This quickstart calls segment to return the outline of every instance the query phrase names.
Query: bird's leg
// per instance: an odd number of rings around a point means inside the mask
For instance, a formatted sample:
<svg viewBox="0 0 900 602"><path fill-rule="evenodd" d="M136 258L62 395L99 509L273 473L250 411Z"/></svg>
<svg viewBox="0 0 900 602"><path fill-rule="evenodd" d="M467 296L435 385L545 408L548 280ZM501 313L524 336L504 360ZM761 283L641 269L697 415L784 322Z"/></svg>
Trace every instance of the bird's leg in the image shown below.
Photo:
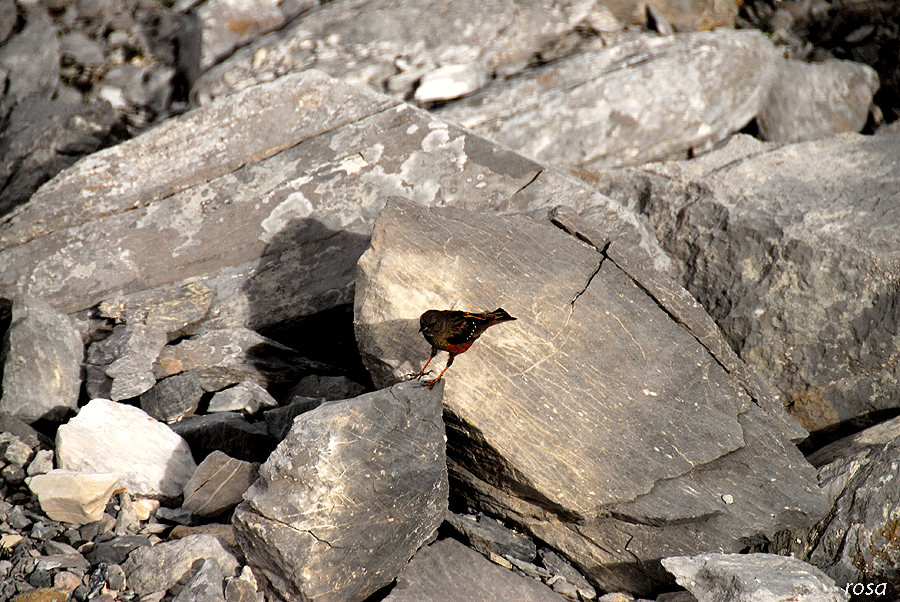
<svg viewBox="0 0 900 602"><path fill-rule="evenodd" d="M437 347L432 347L431 354L429 358L424 365L421 370L417 373L408 375L408 380L419 378L426 374L425 370L429 364L436 355L438 351Z"/></svg>
<svg viewBox="0 0 900 602"><path fill-rule="evenodd" d="M454 359L455 354L450 353L446 366L444 368L435 379L431 380L422 381L425 386L431 387L435 385L439 381L443 375L451 365Z"/></svg>

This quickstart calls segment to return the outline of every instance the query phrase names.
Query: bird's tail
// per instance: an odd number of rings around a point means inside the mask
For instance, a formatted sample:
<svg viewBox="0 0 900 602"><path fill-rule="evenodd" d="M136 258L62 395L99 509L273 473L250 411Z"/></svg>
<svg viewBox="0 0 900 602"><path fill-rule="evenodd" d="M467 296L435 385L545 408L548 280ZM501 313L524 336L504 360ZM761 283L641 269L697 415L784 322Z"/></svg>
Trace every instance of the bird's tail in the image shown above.
<svg viewBox="0 0 900 602"><path fill-rule="evenodd" d="M512 316L502 308L499 308L487 314L494 322L500 322L507 321L516 320L516 318Z"/></svg>

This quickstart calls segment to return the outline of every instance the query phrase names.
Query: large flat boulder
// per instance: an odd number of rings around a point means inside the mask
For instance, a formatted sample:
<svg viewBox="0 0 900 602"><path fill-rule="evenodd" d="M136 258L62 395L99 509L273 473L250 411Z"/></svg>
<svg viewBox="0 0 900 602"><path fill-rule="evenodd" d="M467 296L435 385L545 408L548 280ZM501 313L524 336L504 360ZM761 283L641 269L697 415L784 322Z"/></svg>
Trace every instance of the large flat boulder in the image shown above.
<svg viewBox="0 0 900 602"><path fill-rule="evenodd" d="M242 328L260 329L352 302L356 262L368 244L373 222L389 196L404 197L424 205L447 204L488 211L536 212L561 203L578 210L602 206L627 236L633 234L660 267L669 264L647 227L634 216L580 182L498 146L462 128L389 97L334 80L317 71L306 71L246 90L170 120L136 138L83 159L42 187L27 205L0 226L0 295L26 290L67 314L100 306L100 314L128 324L135 322L165 329L170 339L213 329Z"/></svg>
<svg viewBox="0 0 900 602"><path fill-rule="evenodd" d="M501 306L518 319L489 330L445 375L445 406L451 474L472 503L510 520L561 551L603 589L642 592L667 579L656 561L663 554L741 549L747 538L774 532L786 524L809 524L826 511L811 468L788 439L796 434L785 419L783 410L760 392L761 386L727 365L738 364L721 343L704 345L718 336L710 323L693 318L680 295L668 295L628 244L614 238L593 243L589 227L575 237L552 224L514 216L485 216L454 208L430 209L397 200L387 205L377 223L371 246L359 262L356 303L357 338L374 381L383 387L420 368L430 348L418 333L418 315L428 308L482 310Z"/></svg>

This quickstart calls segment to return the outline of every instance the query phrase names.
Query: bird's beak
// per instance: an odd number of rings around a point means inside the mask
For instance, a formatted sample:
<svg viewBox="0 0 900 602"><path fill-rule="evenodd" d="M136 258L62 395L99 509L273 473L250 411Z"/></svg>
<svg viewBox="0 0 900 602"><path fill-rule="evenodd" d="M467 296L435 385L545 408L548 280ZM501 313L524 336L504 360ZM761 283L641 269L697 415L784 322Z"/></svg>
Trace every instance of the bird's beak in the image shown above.
<svg viewBox="0 0 900 602"><path fill-rule="evenodd" d="M419 333L423 332L424 328L425 327L420 325L420 327L418 331Z"/></svg>

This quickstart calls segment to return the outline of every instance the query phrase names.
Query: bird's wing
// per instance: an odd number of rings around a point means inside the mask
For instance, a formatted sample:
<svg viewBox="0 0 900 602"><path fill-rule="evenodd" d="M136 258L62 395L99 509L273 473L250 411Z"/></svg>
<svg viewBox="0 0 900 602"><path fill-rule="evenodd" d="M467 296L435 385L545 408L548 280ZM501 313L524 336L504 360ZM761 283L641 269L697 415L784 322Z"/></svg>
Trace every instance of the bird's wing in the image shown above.
<svg viewBox="0 0 900 602"><path fill-rule="evenodd" d="M450 317L450 322L449 333L447 339L449 344L462 344L472 340L475 335L477 322L474 318L478 318L477 314L473 314L465 312L453 312Z"/></svg>

